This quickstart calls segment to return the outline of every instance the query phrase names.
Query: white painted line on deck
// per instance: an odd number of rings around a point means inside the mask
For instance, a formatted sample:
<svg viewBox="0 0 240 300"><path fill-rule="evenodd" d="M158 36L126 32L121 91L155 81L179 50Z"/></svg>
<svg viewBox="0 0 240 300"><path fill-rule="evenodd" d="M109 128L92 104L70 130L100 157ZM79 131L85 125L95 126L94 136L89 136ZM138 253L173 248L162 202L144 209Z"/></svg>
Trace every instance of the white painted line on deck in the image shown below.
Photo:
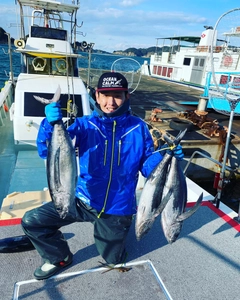
<svg viewBox="0 0 240 300"><path fill-rule="evenodd" d="M153 264L150 260L141 260L143 261L138 261L130 263L122 264L115 265L114 268L125 267L131 267L139 265L148 264L155 277L163 292L167 300L173 300L162 280L156 269ZM56 275L51 277L45 280L47 280L58 279L63 278L81 275L88 274L86 273L102 272L110 269L107 267L99 267L97 268L96 268L84 270ZM31 280L20 281L15 283L14 288L13 300L18 300L20 287L23 285L35 283L41 281L34 279L29 279Z"/></svg>

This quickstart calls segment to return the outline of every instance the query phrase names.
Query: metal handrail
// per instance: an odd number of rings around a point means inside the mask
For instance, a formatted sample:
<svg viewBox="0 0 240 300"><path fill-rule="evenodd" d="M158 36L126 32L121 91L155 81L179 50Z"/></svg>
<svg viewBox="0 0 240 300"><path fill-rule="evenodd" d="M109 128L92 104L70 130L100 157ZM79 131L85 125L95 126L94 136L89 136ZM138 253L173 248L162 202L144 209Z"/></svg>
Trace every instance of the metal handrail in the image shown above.
<svg viewBox="0 0 240 300"><path fill-rule="evenodd" d="M192 161L192 160L196 153L197 154L198 154L203 157L208 159L214 163L222 167L223 165L223 164L216 160L203 153L199 151L195 151L191 156L188 162L183 171L184 174L186 174L186 172L189 166ZM233 170L233 169L227 166L226 167L227 170L232 172Z"/></svg>
<svg viewBox="0 0 240 300"><path fill-rule="evenodd" d="M183 171L183 172L186 176L186 172L189 166L192 161L193 157L197 154L198 154L203 157L208 159L214 163L222 167L223 165L223 164L216 160L203 153L199 151L195 151L191 156L188 162ZM239 203L238 216L233 219L236 220L239 224L240 222L240 201ZM236 171L234 172L240 173L227 166L225 166L225 169L231 172Z"/></svg>

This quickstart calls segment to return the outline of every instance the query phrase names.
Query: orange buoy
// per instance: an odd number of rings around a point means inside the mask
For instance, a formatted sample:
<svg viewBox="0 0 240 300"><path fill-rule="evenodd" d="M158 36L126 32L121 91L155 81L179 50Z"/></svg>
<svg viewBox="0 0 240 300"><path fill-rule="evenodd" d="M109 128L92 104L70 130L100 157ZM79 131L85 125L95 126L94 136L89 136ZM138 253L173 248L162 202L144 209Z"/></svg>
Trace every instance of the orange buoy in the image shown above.
<svg viewBox="0 0 240 300"><path fill-rule="evenodd" d="M5 112L8 112L9 110L6 104L5 103L3 104Z"/></svg>

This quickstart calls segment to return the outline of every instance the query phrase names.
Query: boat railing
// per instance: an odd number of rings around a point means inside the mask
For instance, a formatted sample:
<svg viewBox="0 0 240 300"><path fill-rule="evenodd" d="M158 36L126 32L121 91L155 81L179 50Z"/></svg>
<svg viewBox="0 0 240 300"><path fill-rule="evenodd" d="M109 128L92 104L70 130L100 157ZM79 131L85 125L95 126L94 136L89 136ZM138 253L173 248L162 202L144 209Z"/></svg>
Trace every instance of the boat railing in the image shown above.
<svg viewBox="0 0 240 300"><path fill-rule="evenodd" d="M208 72L207 78L206 81L205 90L204 92L205 96L214 96L218 98L223 98L223 95L229 96L231 98L237 98L237 100L240 96L240 72L215 72L215 77L217 81L218 86L216 86L215 81L214 83L212 72Z"/></svg>
<svg viewBox="0 0 240 300"><path fill-rule="evenodd" d="M4 120L7 116L6 112L8 112L11 105L13 101L12 84L9 80L2 89L0 93L0 126L4 126Z"/></svg>
<svg viewBox="0 0 240 300"><path fill-rule="evenodd" d="M207 46L197 46L197 48L196 48L198 52L209 52L210 54L211 50L211 46L209 45ZM226 50L225 47L220 46L216 46L214 47L213 48L213 53L218 53L224 51L222 50Z"/></svg>
<svg viewBox="0 0 240 300"><path fill-rule="evenodd" d="M199 151L194 151L190 158L189 159L183 171L186 177L187 170L191 163L194 157L197 155L201 156L209 160L215 164L222 168L223 167L223 163L220 162L205 154ZM231 173L236 172L236 170L234 170L230 167L228 166L224 166L225 168L225 170L229 171ZM240 222L240 203L239 201L238 216L236 217L236 221ZM217 207L219 203L216 200L216 205ZM214 201L213 203L215 203Z"/></svg>
<svg viewBox="0 0 240 300"><path fill-rule="evenodd" d="M164 63L170 63L174 64L175 62L176 54L174 53L163 52L164 54L163 56L162 54L160 55L155 53L154 56L154 61L157 63L163 62ZM166 55L167 53L167 57Z"/></svg>
<svg viewBox="0 0 240 300"><path fill-rule="evenodd" d="M189 167L193 159L196 155L199 155L209 160L215 164L219 165L221 167L224 165L220 162L205 154L199 151L194 151L187 163L183 171L184 174L186 175L188 167ZM231 171L229 172L233 172L233 169L231 167L227 166L225 166L226 170Z"/></svg>
<svg viewBox="0 0 240 300"><path fill-rule="evenodd" d="M160 55L156 53L154 55L154 61L159 62L163 61L162 60L162 55Z"/></svg>

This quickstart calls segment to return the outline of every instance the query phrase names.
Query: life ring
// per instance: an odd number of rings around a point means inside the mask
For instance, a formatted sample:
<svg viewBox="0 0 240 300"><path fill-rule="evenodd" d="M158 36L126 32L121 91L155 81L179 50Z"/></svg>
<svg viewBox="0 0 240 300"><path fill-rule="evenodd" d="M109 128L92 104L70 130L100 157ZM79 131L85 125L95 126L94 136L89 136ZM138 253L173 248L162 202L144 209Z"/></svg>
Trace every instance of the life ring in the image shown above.
<svg viewBox="0 0 240 300"><path fill-rule="evenodd" d="M169 127L172 129L176 130L180 131L178 130L183 130L187 129L187 131L191 131L193 128L193 123L189 121L176 118L173 118L170 122Z"/></svg>
<svg viewBox="0 0 240 300"><path fill-rule="evenodd" d="M62 73L66 72L67 68L67 63L65 59L57 59L55 65L56 63L56 67L58 71L58 72Z"/></svg>
<svg viewBox="0 0 240 300"><path fill-rule="evenodd" d="M223 63L225 67L227 67L231 66L233 62L233 58L229 55L226 55L223 60Z"/></svg>
<svg viewBox="0 0 240 300"><path fill-rule="evenodd" d="M45 67L47 63L47 60L45 58L39 57L35 57L32 62L32 64L35 72L36 71L44 71Z"/></svg>

